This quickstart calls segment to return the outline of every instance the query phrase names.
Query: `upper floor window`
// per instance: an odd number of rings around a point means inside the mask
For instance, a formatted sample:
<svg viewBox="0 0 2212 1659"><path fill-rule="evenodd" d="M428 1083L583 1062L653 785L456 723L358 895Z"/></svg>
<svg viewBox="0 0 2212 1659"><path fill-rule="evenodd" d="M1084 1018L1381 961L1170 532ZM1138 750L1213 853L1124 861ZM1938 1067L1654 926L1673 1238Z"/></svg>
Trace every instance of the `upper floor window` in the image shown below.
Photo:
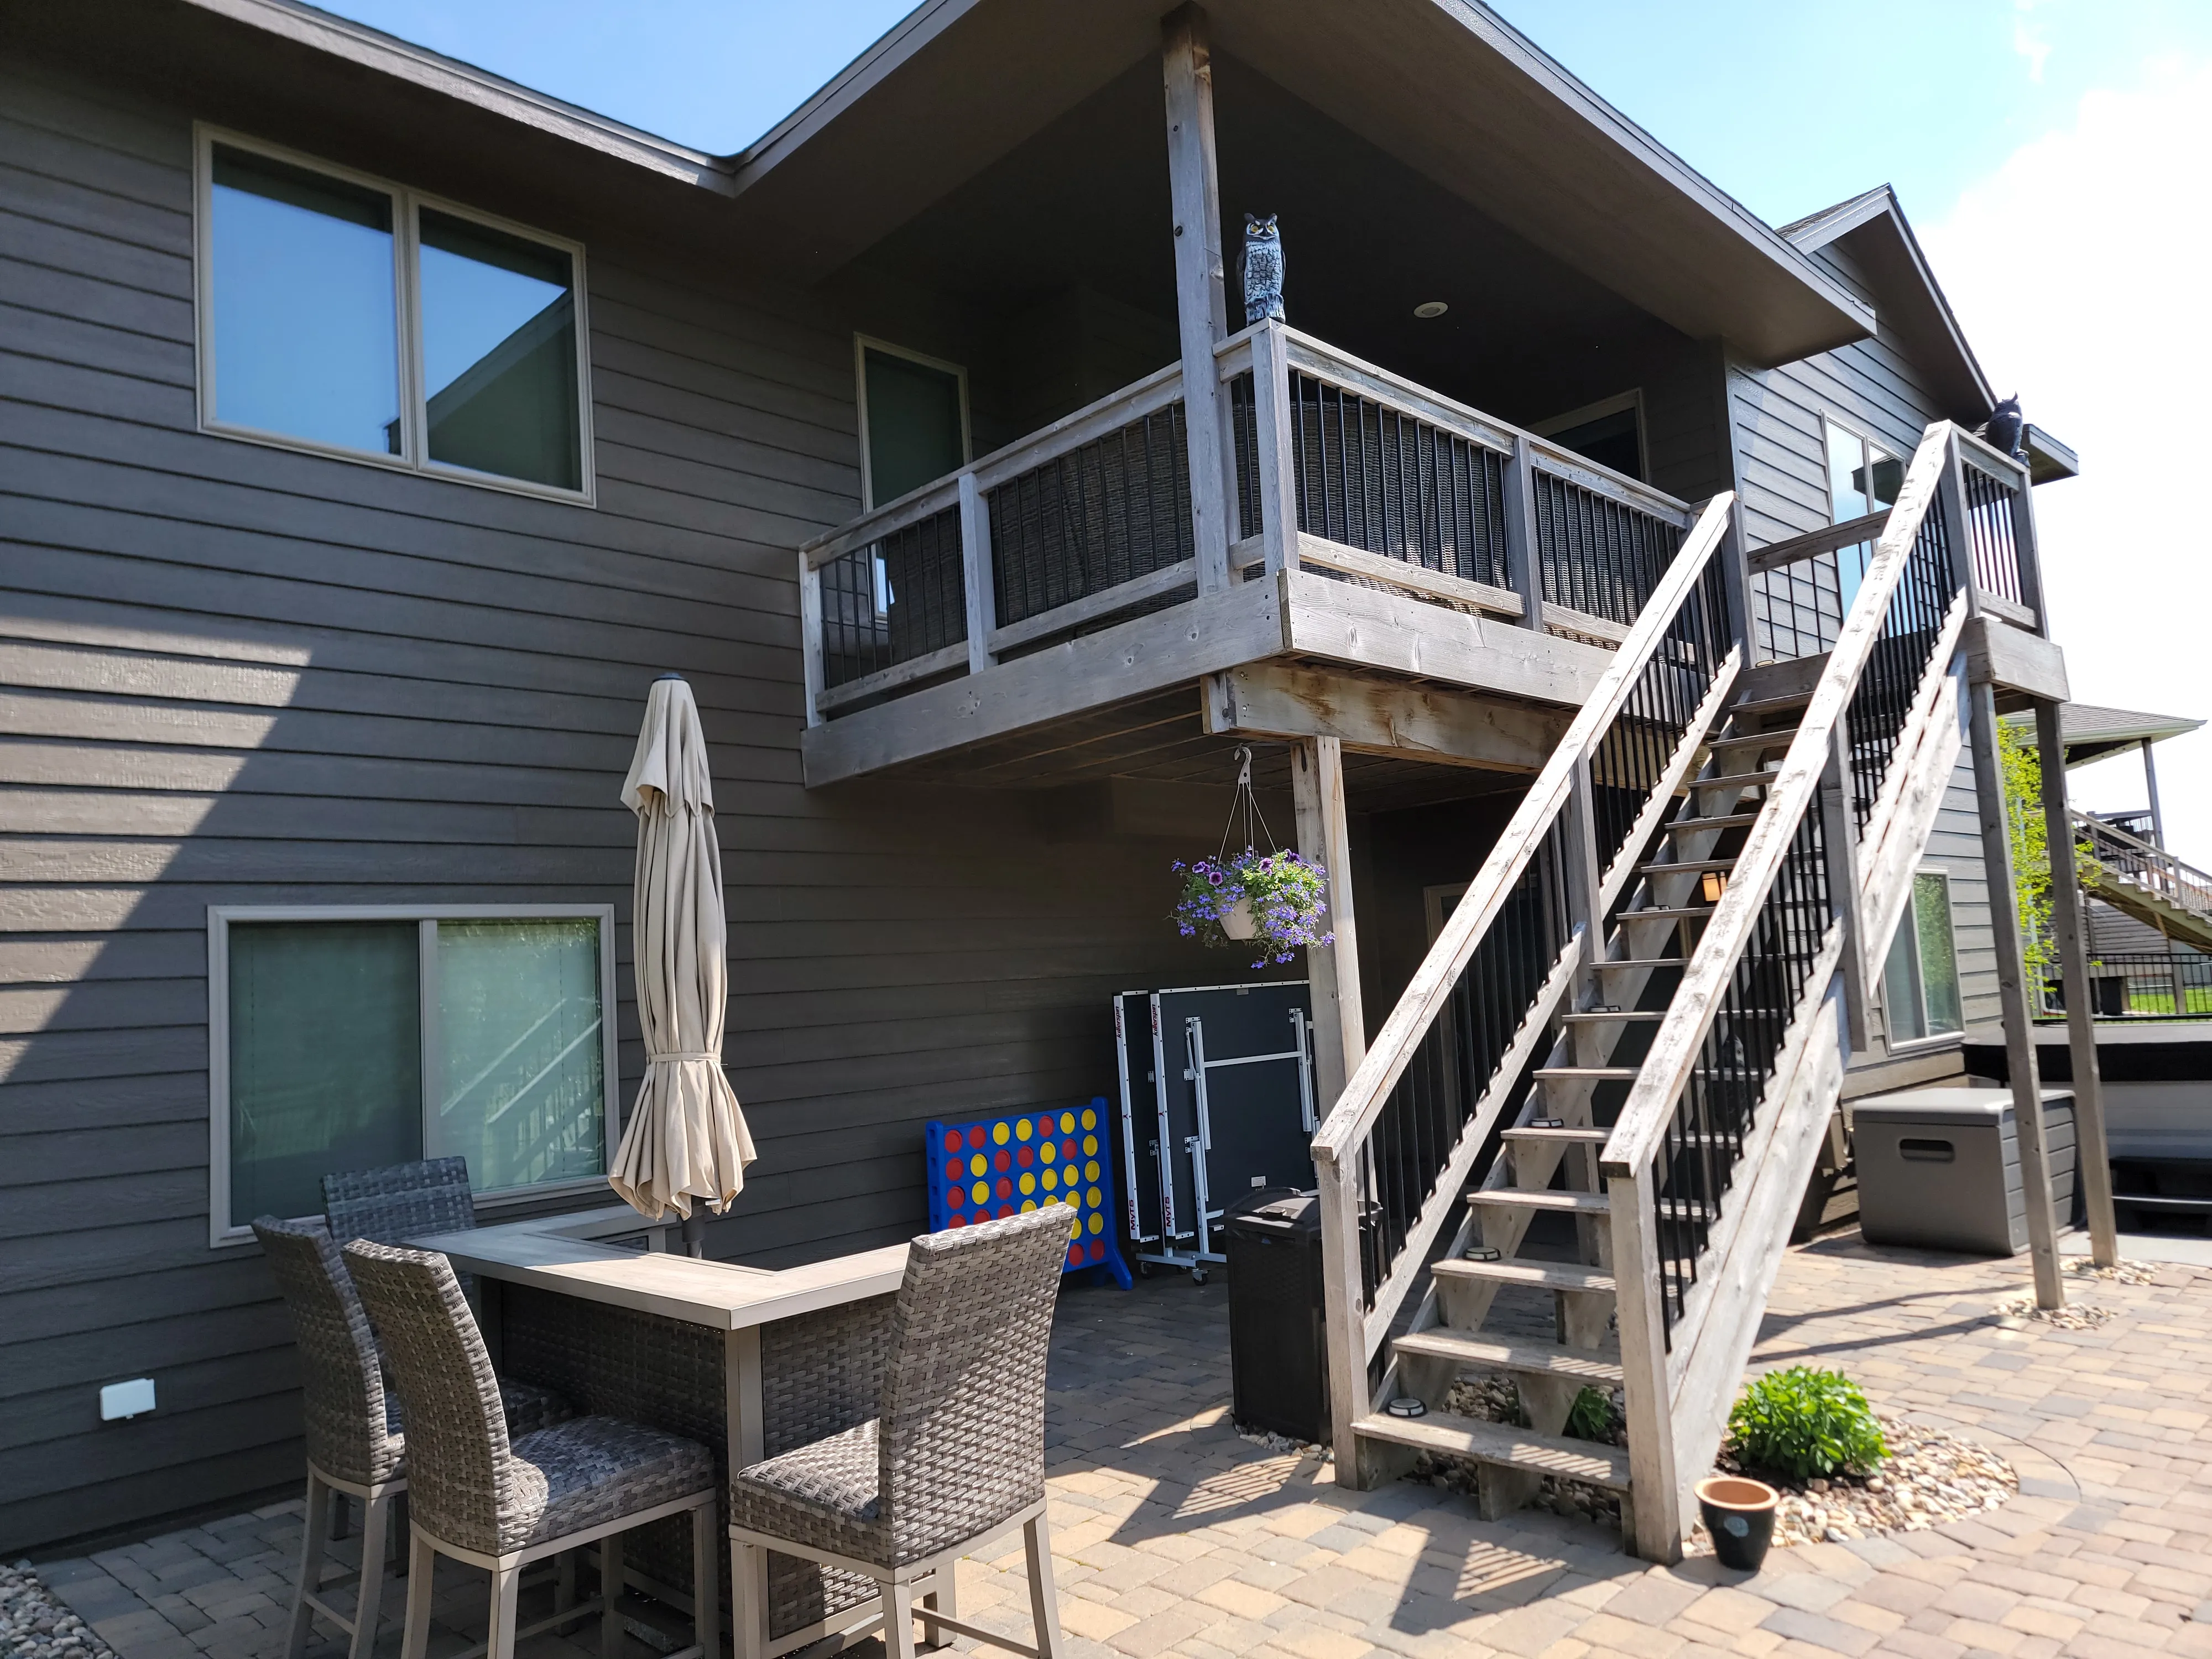
<svg viewBox="0 0 2212 1659"><path fill-rule="evenodd" d="M865 507L878 507L958 470L967 463L969 442L965 371L961 367L861 337L856 342Z"/></svg>
<svg viewBox="0 0 2212 1659"><path fill-rule="evenodd" d="M589 429L580 246L427 198L415 191L204 129L199 134L199 367L201 421L206 428L514 487L589 499Z"/></svg>
<svg viewBox="0 0 2212 1659"><path fill-rule="evenodd" d="M1832 524L1841 524L1893 506L1901 489L1905 463L1850 428L1830 421L1824 422ZM1875 544L1869 541L1839 551L1837 556L1843 613L1848 615Z"/></svg>

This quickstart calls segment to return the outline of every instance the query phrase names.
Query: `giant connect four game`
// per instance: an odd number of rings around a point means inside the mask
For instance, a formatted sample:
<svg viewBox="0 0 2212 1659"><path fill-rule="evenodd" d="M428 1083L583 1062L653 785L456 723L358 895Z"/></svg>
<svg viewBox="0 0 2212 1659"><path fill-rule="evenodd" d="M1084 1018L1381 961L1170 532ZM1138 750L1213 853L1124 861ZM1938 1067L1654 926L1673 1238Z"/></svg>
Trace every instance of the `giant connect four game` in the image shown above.
<svg viewBox="0 0 2212 1659"><path fill-rule="evenodd" d="M926 1128L929 1220L933 1231L945 1231L1010 1216L1058 1200L1079 1212L1067 1251L1065 1272L1103 1267L1125 1289L1131 1279L1115 1242L1116 1210L1105 1099L1099 1097L1083 1107L1036 1110L961 1124L931 1121Z"/></svg>

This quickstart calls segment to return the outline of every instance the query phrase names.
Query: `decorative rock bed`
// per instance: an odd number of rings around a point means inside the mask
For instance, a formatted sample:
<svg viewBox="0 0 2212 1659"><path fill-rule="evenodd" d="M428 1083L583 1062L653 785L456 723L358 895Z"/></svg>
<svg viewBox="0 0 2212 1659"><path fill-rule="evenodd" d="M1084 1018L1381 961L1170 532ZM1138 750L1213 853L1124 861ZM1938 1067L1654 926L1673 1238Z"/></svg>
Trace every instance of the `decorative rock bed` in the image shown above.
<svg viewBox="0 0 2212 1659"><path fill-rule="evenodd" d="M1997 1507L2017 1494L2019 1477L2003 1459L1964 1435L1883 1417L1881 1427L1892 1455L1874 1474L1796 1480L1765 1471L1743 1469L1725 1446L1715 1466L1717 1473L1751 1475L1777 1487L1783 1494L1773 1540L1777 1547L1925 1529ZM1446 1409L1461 1415L1510 1425L1522 1421L1517 1390L1510 1379L1502 1376L1465 1376L1454 1385ZM1533 1506L1619 1530L1621 1510L1617 1495L1546 1475ZM1424 1453L1410 1478L1471 1496L1476 1491L1476 1464L1468 1460ZM1621 1397L1615 1390L1602 1444L1626 1445ZM1711 1553L1711 1543L1700 1522L1691 1532L1692 1553Z"/></svg>
<svg viewBox="0 0 2212 1659"><path fill-rule="evenodd" d="M26 1561L12 1566L0 1565L0 1659L115 1659L113 1650L73 1612L51 1592Z"/></svg>

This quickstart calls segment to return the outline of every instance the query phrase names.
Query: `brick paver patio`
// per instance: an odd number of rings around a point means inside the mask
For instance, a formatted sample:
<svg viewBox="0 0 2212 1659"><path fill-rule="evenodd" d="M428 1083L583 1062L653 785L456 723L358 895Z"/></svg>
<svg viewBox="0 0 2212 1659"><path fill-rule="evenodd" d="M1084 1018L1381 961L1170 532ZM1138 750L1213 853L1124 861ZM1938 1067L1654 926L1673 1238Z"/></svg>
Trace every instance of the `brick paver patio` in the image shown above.
<svg viewBox="0 0 2212 1659"><path fill-rule="evenodd" d="M2165 1266L2148 1286L2069 1281L2075 1299L2116 1309L2112 1322L2079 1332L1997 1320L1995 1306L2027 1286L2026 1266L1867 1251L1851 1235L1793 1251L1784 1267L1755 1363L1833 1364L1863 1381L1880 1407L1968 1431L2014 1462L2022 1493L2003 1509L1932 1531L1777 1552L1753 1578L1721 1571L1710 1559L1653 1570L1621 1553L1615 1534L1535 1511L1486 1524L1466 1499L1409 1482L1370 1493L1340 1492L1316 1457L1270 1455L1229 1426L1225 1287L1176 1279L1068 1293L1055 1331L1049 1464L1064 1619L1078 1656L1473 1659L1494 1652L1530 1656L1902 1655L1919 1659L2212 1654L2212 1269ZM266 1659L282 1652L297 1503L43 1568L51 1583L127 1659ZM1000 1560L962 1563L963 1613L992 1627L1027 1633L1018 1547ZM438 1655L481 1638L482 1589L459 1571L442 1578ZM586 1647L546 1637L525 1644L525 1659L580 1659ZM330 1632L318 1629L318 1659L341 1651Z"/></svg>

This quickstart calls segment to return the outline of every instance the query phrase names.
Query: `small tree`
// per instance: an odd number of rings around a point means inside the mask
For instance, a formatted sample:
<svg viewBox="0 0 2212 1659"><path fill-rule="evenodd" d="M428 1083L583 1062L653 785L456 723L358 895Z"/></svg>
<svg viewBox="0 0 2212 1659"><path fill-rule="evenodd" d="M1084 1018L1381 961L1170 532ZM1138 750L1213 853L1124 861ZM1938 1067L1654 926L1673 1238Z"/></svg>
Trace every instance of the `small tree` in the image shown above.
<svg viewBox="0 0 2212 1659"><path fill-rule="evenodd" d="M2019 722L1998 722L2001 768L2015 906L2021 926L2023 966L2032 982L2039 982L2057 968L2057 954L2051 920L2051 883L2048 828L2043 806L2041 762L2032 729Z"/></svg>

